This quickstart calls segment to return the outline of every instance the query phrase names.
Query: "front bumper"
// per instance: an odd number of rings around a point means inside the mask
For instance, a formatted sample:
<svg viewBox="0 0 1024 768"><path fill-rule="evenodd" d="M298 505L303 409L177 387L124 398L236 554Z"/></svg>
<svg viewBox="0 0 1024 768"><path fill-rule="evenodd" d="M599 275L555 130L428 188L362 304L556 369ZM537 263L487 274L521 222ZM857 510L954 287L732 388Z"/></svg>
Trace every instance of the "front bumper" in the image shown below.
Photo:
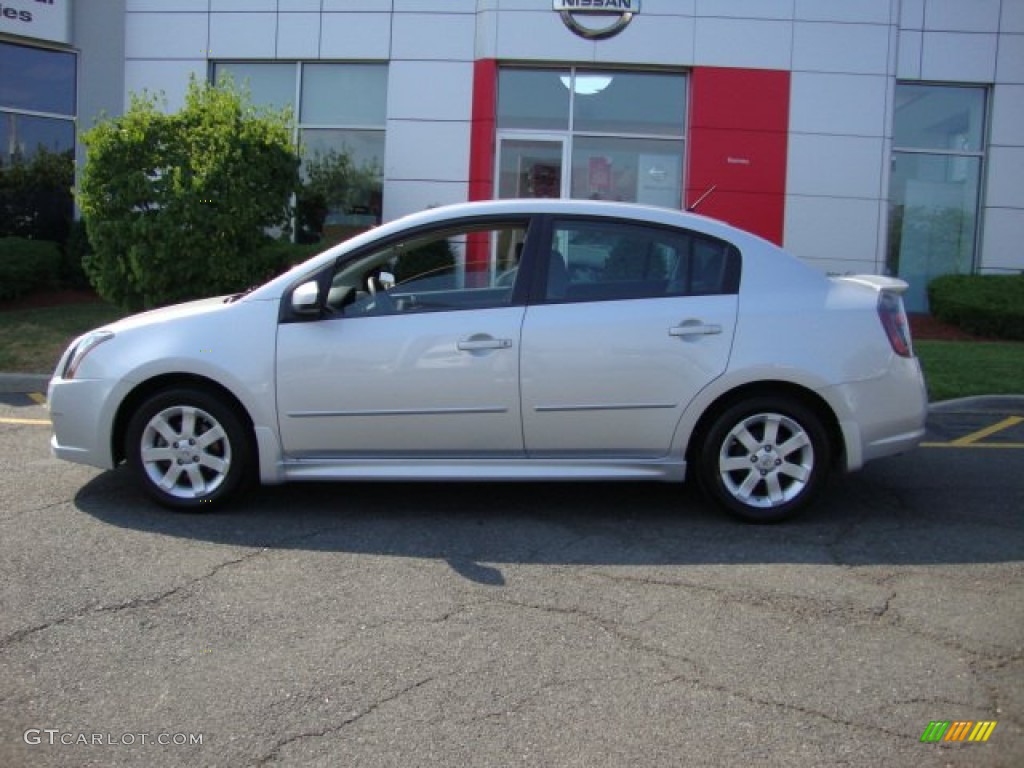
<svg viewBox="0 0 1024 768"><path fill-rule="evenodd" d="M117 386L115 382L101 379L77 379L67 380L55 375L48 384L47 405L52 423L51 452L56 458L110 470L115 466L112 450L112 427L116 409L113 404L121 401L116 395Z"/></svg>

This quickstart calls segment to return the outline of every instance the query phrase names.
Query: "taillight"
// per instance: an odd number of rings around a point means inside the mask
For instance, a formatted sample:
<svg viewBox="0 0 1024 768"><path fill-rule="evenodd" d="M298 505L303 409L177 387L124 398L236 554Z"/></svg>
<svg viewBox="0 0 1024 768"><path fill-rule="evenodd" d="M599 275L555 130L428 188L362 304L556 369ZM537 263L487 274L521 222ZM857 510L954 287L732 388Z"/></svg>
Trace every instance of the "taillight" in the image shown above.
<svg viewBox="0 0 1024 768"><path fill-rule="evenodd" d="M877 308L879 317L894 352L898 355L904 357L912 357L911 335L907 318L902 300L899 295L883 290L880 294Z"/></svg>

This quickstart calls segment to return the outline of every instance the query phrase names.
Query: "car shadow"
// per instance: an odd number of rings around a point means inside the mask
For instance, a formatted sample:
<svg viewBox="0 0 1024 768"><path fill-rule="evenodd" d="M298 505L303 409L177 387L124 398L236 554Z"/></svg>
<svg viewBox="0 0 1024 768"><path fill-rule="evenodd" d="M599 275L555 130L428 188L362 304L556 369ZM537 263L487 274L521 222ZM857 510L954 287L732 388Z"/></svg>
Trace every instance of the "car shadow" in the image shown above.
<svg viewBox="0 0 1024 768"><path fill-rule="evenodd" d="M804 516L780 525L760 526L738 522L704 501L692 487L651 483L604 484L596 483L337 483L296 484L255 489L229 507L208 513L186 514L166 511L142 496L124 468L98 475L75 495L78 509L111 526L234 546L375 555L443 560L466 579L483 584L502 585L501 564L669 565L798 563L858 566L1004 562L1024 560L1019 511L1024 499L1005 499L1015 486L989 482L965 461L949 462L962 476L930 466L950 459L950 452L921 452L876 462L858 473L833 478L816 505Z"/></svg>

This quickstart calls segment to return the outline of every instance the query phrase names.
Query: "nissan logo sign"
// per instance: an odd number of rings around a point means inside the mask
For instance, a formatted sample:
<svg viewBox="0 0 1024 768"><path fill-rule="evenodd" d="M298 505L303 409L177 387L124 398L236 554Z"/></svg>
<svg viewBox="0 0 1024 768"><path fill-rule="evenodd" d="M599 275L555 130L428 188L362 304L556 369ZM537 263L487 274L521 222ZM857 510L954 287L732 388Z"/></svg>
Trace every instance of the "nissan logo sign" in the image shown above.
<svg viewBox="0 0 1024 768"><path fill-rule="evenodd" d="M635 14L640 13L640 0L553 0L553 10L559 13L566 26L576 34L588 40L596 40L608 38L618 33L628 25ZM585 23L584 20L597 20L596 24ZM601 21L609 21L607 25L599 25Z"/></svg>

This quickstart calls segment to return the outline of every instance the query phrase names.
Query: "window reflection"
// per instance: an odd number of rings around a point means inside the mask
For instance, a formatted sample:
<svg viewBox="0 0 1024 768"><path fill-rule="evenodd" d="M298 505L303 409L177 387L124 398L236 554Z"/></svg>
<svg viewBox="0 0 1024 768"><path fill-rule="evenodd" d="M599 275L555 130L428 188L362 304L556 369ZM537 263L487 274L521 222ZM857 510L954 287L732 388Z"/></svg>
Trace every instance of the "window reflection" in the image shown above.
<svg viewBox="0 0 1024 768"><path fill-rule="evenodd" d="M303 188L296 198L296 242L333 244L381 223L388 70L384 64L216 62L213 67L214 78L229 71L237 82L247 85L255 104L274 108L291 107L297 121L296 137L302 159Z"/></svg>
<svg viewBox="0 0 1024 768"><path fill-rule="evenodd" d="M301 134L304 187L297 200L298 242L339 242L380 223L382 214L382 191L384 144L384 132L328 129L304 129Z"/></svg>
<svg viewBox="0 0 1024 768"><path fill-rule="evenodd" d="M73 123L67 120L46 118L9 112L4 112L0 118L0 146L3 152L3 161L7 166L17 162L31 160L38 152L62 153L74 149L75 132Z"/></svg>

